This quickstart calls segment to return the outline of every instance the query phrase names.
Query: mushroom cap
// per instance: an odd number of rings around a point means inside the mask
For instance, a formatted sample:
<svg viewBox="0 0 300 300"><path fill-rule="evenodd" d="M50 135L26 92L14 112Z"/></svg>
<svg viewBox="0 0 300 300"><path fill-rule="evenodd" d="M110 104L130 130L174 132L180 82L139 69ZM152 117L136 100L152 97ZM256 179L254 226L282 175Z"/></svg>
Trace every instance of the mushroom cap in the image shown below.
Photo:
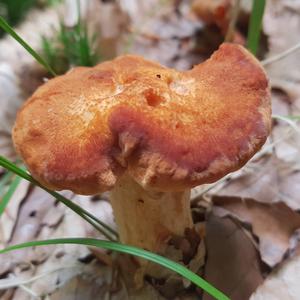
<svg viewBox="0 0 300 300"><path fill-rule="evenodd" d="M69 189L81 194L93 194L112 189L120 176L126 172L145 188L160 191L182 190L201 184L214 182L225 175L242 167L263 145L269 133L271 120L270 95L266 75L256 58L241 46L230 44L223 44L208 60L188 71L181 72L163 67L158 64L133 55L121 56L111 61L102 63L93 68L77 67L66 74L50 80L38 89L19 111L13 131L14 145L32 174L39 182L52 189Z"/></svg>

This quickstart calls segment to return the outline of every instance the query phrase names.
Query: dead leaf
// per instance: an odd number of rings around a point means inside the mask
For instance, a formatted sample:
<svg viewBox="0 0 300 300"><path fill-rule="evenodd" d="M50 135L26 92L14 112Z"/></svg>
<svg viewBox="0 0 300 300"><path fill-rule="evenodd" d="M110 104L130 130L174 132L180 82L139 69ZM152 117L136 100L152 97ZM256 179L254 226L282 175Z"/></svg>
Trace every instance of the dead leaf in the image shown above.
<svg viewBox="0 0 300 300"><path fill-rule="evenodd" d="M276 157L272 156L266 156L255 162L255 161L249 162L244 168L239 171L239 175L229 180L226 186L223 187L218 193L218 195L223 196L238 196L242 198L252 198L258 201L266 203L270 203L279 201L278 179L277 174L276 168L274 168L277 162Z"/></svg>
<svg viewBox="0 0 300 300"><path fill-rule="evenodd" d="M202 27L201 23L190 17L188 4L183 1L176 5L170 1L162 1L155 0L151 1L136 1L137 13L136 19L131 18L131 33L123 37L125 40L123 47L120 51L138 54L142 55L146 58L157 61L166 66L173 67L180 69L189 69L195 64L200 62L201 58L193 52L195 34L198 29Z"/></svg>
<svg viewBox="0 0 300 300"><path fill-rule="evenodd" d="M95 201L96 200L91 200L91 196L75 195L72 199L72 201L73 201L81 207L93 214L93 215L116 231L117 231L117 228L114 219L112 208L110 202L107 201L100 198L99 200ZM102 235L95 231L93 227L91 227L91 225L84 221L83 223L87 234L90 236L96 235L97 238L104 238Z"/></svg>
<svg viewBox="0 0 300 300"><path fill-rule="evenodd" d="M251 241L243 231L230 218L220 218L209 214L207 225L207 234L206 238L207 250L207 260L205 268L205 279L226 294L230 299L235 300L248 299L255 289L264 281L261 273L259 257L256 249ZM203 300L214 299L205 293L204 293Z"/></svg>
<svg viewBox="0 0 300 300"><path fill-rule="evenodd" d="M209 25L214 24L218 26L225 35L228 28L230 17L231 4L231 0L194 0L192 4L192 9L194 13L206 23Z"/></svg>
<svg viewBox="0 0 300 300"><path fill-rule="evenodd" d="M284 202L288 205L293 209L295 210L299 210L300 208L300 196L299 198L300 192L300 172L291 170L290 171L286 170L286 171L281 173L280 176L281 176L280 183L280 195Z"/></svg>
<svg viewBox="0 0 300 300"><path fill-rule="evenodd" d="M277 0L271 0L266 2L266 7L263 22L263 29L268 38L269 50L267 57L272 57L294 46L299 43L300 19L299 15L300 9L298 1L287 0L283 1ZM299 81L300 83L300 70L297 66L300 59L300 52L298 51L282 59L267 65L266 64L266 69L271 81L272 86L279 88L288 93L291 98L295 99L299 98L300 94Z"/></svg>
<svg viewBox="0 0 300 300"><path fill-rule="evenodd" d="M21 180L16 190L10 200L7 206L0 219L0 246L3 247L6 245L11 238L14 227L17 220L18 215L19 207L22 201L26 195L30 184L25 180Z"/></svg>
<svg viewBox="0 0 300 300"><path fill-rule="evenodd" d="M300 214L295 212L282 202L269 204L261 203L255 201L251 199L244 199L237 197L213 197L213 203L214 205L213 210L214 214L220 217L230 216L236 218L243 223L251 226L254 235L258 237L259 241L259 249L262 260L270 266L273 267L282 261L283 257L288 251L290 247L290 240L296 230L300 228Z"/></svg>
<svg viewBox="0 0 300 300"><path fill-rule="evenodd" d="M250 300L266 300L264 299L273 300L280 300L284 299L291 300L299 300L300 290L299 280L300 276L300 252L299 255L290 259L274 270L272 273L265 281L255 292L250 298Z"/></svg>

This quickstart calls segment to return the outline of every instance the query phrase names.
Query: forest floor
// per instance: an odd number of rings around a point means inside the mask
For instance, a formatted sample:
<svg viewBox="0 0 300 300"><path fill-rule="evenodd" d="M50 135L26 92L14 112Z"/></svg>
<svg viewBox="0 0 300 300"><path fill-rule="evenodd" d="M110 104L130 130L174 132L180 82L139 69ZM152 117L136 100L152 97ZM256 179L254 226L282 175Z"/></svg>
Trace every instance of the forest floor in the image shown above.
<svg viewBox="0 0 300 300"><path fill-rule="evenodd" d="M263 20L261 45L258 55L267 72L271 84L273 123L272 132L267 142L245 167L212 184L193 189L191 204L195 221L205 228L205 237L201 255L206 258L197 265L198 273L232 299L294 299L300 299L300 101L300 50L298 50L300 26L300 5L295 1L268 0ZM124 1L119 5L112 1L105 3L89 0L82 8L82 15L87 17L91 27L101 32L99 43L103 56L108 58L124 53L136 53L172 68L186 70L208 58L223 40L226 33L231 7L226 0L216 2L222 3L226 13L221 21L212 19L208 11L206 20L198 10L197 3L207 1ZM4 300L51 299L110 299L115 300L128 299L128 292L121 274L116 271L111 253L76 245L56 245L49 247L40 247L4 254L0 259L0 298ZM21 180L0 220L0 245L4 247L32 240L65 237L101 237L92 227L41 189ZM0 40L0 154L12 159L16 158L11 139L11 130L18 109L23 102L43 80L45 74L33 59L7 35ZM52 28L58 26L57 9L32 10L16 30L36 49L40 48L40 36L44 34L51 36ZM106 193L96 197L80 196L67 191L62 194L94 214L100 219L115 228L111 207ZM242 1L241 11L234 35L235 40L245 45L245 27L248 23L249 11L246 1ZM169 292L148 283L145 288L129 299L166 299L161 295ZM211 299L207 294L188 289L177 296L177 300ZM66 13L60 8L66 22L74 23L74 12L70 7ZM289 49L287 56L279 55Z"/></svg>

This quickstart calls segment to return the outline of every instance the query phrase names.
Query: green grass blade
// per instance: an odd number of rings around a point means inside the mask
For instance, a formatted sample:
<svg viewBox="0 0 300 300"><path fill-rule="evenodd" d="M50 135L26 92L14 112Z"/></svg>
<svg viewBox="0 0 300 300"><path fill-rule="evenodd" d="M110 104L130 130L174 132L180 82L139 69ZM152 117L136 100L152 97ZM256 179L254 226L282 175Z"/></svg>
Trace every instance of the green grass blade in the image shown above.
<svg viewBox="0 0 300 300"><path fill-rule="evenodd" d="M220 291L199 276L180 264L158 255L148 251L139 248L118 243L95 239L87 238L66 238L64 239L54 239L42 241L37 241L29 242L8 247L7 249L0 250L0 254L14 250L30 247L37 246L41 246L57 244L76 244L97 247L128 254L136 256L153 262L171 270L177 273L193 283L197 286L201 288L216 299L221 300L229 300L229 298Z"/></svg>
<svg viewBox="0 0 300 300"><path fill-rule="evenodd" d="M42 65L46 68L48 72L54 76L56 76L56 74L49 64L22 39L4 19L0 16L0 27L10 35L19 43Z"/></svg>
<svg viewBox="0 0 300 300"><path fill-rule="evenodd" d="M297 125L297 121L300 121L300 116L298 115L289 115L285 116L273 114L272 117L274 119L280 120L286 122L288 124L295 130L299 133L300 133L300 128L298 124Z"/></svg>
<svg viewBox="0 0 300 300"><path fill-rule="evenodd" d="M276 119L285 119L297 121L300 121L300 115L288 115L282 116L284 115L279 115L273 114L272 117Z"/></svg>
<svg viewBox="0 0 300 300"><path fill-rule="evenodd" d="M259 43L262 21L263 16L265 7L265 0L253 0L252 12L251 14L247 40L247 48L255 55L256 55Z"/></svg>
<svg viewBox="0 0 300 300"><path fill-rule="evenodd" d="M13 177L13 173L9 172L6 172L2 177L0 181L0 195L4 194L3 193L4 189L9 182L12 178Z"/></svg>
<svg viewBox="0 0 300 300"><path fill-rule="evenodd" d="M16 190L18 186L21 181L21 178L17 176L14 179L10 185L7 191L3 197L0 202L0 217L1 217L11 198Z"/></svg>
<svg viewBox="0 0 300 300"><path fill-rule="evenodd" d="M68 207L83 218L110 240L116 239L111 236L112 233L117 239L118 234L113 229L103 222L99 220L93 215L68 199L56 192L50 190L43 186L25 171L6 159L0 155L0 166L1 166L23 178L40 187L53 196L59 201Z"/></svg>

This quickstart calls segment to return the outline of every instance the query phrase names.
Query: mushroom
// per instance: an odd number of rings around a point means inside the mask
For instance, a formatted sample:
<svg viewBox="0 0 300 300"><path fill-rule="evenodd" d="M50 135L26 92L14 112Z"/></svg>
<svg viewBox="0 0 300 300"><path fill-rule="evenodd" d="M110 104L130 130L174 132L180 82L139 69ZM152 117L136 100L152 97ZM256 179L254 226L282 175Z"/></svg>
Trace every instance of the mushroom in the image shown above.
<svg viewBox="0 0 300 300"><path fill-rule="evenodd" d="M263 145L270 131L270 94L266 75L258 61L243 47L232 44L223 44L208 60L188 71L181 72L167 68L138 56L126 55L93 67L76 67L66 74L50 80L38 89L19 111L13 131L13 138L16 149L35 178L49 189L68 189L80 194L91 195L111 190L111 202L122 243L134 245L155 252L163 253L171 236L184 236L186 229L193 227L189 199L191 188L201 184L214 182L225 175L242 167Z"/></svg>

